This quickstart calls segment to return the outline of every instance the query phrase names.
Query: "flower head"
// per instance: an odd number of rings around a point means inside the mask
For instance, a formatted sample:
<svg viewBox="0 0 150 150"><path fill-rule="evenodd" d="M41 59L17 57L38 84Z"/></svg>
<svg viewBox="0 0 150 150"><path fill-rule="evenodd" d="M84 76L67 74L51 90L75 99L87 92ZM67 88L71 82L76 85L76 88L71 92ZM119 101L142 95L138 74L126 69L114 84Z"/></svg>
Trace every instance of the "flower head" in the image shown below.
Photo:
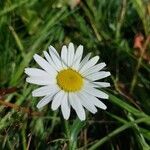
<svg viewBox="0 0 150 150"><path fill-rule="evenodd" d="M36 54L33 56L35 60L42 69L34 68L25 68L25 72L29 77L26 78L26 82L42 86L32 92L33 97L43 97L37 105L38 109L44 106L52 101L51 108L52 106L52 110L57 110L60 106L64 119L68 119L70 115L71 107L75 110L80 120L85 120L86 117L84 107L93 114L97 112L97 107L105 110L107 106L98 99L108 99L108 95L98 88L108 87L111 85L106 82L102 82L96 81L111 75L109 71L100 71L107 65L104 63L97 63L99 59L99 56L96 56L90 59L91 53L87 54L82 60L83 50L83 46L79 45L75 51L73 43L69 43L68 47L64 45L61 51L61 57L58 53L54 47L52 46L49 47L49 52L44 51L45 59L40 56Z"/></svg>

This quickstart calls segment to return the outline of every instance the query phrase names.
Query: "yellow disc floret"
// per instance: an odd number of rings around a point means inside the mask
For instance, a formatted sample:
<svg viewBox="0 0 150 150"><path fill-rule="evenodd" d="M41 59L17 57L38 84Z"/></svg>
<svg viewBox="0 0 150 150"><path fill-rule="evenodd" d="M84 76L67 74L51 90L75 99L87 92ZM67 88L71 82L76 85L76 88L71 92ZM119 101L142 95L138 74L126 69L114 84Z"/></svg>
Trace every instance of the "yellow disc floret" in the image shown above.
<svg viewBox="0 0 150 150"><path fill-rule="evenodd" d="M70 69L65 69L59 72L57 76L57 83L61 89L67 92L73 92L78 91L82 88L83 84L83 77L76 71L69 68Z"/></svg>

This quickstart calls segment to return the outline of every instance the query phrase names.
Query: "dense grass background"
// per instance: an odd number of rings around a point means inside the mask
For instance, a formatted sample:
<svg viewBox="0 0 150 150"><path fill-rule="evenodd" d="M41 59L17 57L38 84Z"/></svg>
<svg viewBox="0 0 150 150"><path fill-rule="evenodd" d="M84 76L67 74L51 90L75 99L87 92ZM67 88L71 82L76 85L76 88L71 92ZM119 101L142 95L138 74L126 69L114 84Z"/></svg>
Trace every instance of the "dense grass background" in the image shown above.
<svg viewBox="0 0 150 150"><path fill-rule="evenodd" d="M68 1L54 0L1 0L0 3L0 149L11 150L25 150L29 149L38 150L61 150L74 149L82 150L86 149L93 150L97 149L108 150L150 150L150 64L150 36L150 2L147 0L108 0L72 0ZM68 122L63 119L60 111L55 112L51 111L50 105L39 111L36 107L39 99L31 97L31 91L37 87L25 83L25 79L24 68L28 66L36 66L32 58L34 52L42 55L42 51L47 49L50 44L56 47L60 51L62 45L69 43L71 40L76 46L80 44L84 45L84 55L91 51L93 55L98 54L100 58L108 64L107 69L113 75L106 80L111 83L111 88L106 90L110 97L109 100L102 101L109 107L106 111L99 110L96 115L87 114L88 116L86 122L81 122L77 119L73 111ZM139 41L139 47L134 48L134 38L140 32L144 38L141 44Z"/></svg>

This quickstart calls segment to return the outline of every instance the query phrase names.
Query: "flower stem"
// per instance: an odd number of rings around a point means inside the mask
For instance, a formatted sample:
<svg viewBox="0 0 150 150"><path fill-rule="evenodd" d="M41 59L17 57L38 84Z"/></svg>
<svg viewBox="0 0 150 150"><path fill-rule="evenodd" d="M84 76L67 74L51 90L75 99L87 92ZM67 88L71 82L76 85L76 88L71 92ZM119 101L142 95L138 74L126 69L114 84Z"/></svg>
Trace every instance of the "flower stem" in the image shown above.
<svg viewBox="0 0 150 150"><path fill-rule="evenodd" d="M68 139L68 143L69 141L68 145L68 149L71 150L72 150L72 145L73 145L70 135L70 133L68 121L64 120L64 123L66 135Z"/></svg>

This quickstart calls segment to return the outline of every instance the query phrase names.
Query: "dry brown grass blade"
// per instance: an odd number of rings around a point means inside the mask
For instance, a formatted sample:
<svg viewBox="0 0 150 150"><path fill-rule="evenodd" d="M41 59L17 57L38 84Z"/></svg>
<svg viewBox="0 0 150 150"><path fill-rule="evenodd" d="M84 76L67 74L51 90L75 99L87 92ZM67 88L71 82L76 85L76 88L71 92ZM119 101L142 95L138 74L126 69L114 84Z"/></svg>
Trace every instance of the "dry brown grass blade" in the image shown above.
<svg viewBox="0 0 150 150"><path fill-rule="evenodd" d="M20 106L9 102L7 102L3 99L1 97L0 102L0 104L6 106L4 107L9 107L17 111L24 113L26 113L30 116L42 116L42 113L40 112L34 111L29 108L23 107Z"/></svg>

